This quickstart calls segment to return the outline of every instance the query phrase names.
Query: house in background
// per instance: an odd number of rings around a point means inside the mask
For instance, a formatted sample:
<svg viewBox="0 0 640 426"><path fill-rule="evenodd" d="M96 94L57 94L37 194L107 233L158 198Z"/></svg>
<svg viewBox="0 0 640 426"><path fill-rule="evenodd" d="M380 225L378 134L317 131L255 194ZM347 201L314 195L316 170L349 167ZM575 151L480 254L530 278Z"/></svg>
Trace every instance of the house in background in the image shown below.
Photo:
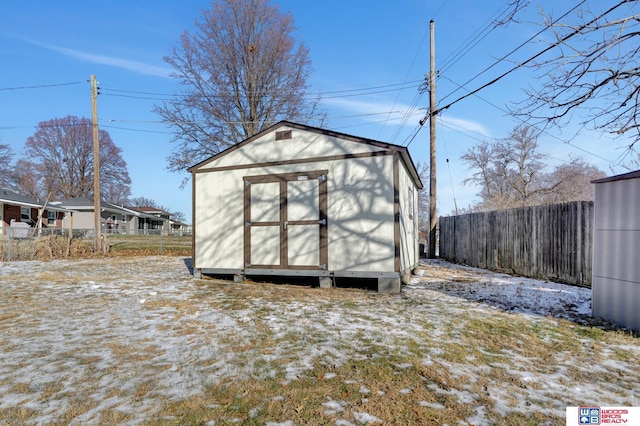
<svg viewBox="0 0 640 426"><path fill-rule="evenodd" d="M190 168L193 188L194 276L225 274L234 274L238 280L251 275L285 275L318 277L321 287L330 286L335 278L377 278L379 292L400 292L402 278L408 277L419 262L417 204L422 184L407 148L400 146L290 122L282 121L244 141Z"/></svg>
<svg viewBox="0 0 640 426"><path fill-rule="evenodd" d="M191 235L192 233L192 226L189 224L185 223L181 221L171 219L169 224L171 229L171 234L176 235L182 236L183 235Z"/></svg>
<svg viewBox="0 0 640 426"><path fill-rule="evenodd" d="M592 316L614 322L623 327L640 331L640 309L638 305L640 298L640 170L633 172L591 181L595 184L594 219L594 244L592 278Z"/></svg>
<svg viewBox="0 0 640 426"><path fill-rule="evenodd" d="M38 220L42 211L40 226L45 228L84 229L93 229L95 224L93 199L85 197L43 203L35 198L23 195L11 189L5 188L0 188L0 233L3 227L12 225L32 227L38 226ZM178 221L171 221L169 213L156 209L133 209L101 201L101 221L103 233L138 233L147 231L169 233L190 234L191 226Z"/></svg>
<svg viewBox="0 0 640 426"><path fill-rule="evenodd" d="M168 226L165 224L166 229L170 234L177 235L187 235L191 233L191 226L183 222L176 220L172 219L172 213L163 210L158 208L152 207L132 207L129 209L167 220Z"/></svg>
<svg viewBox="0 0 640 426"><path fill-rule="evenodd" d="M172 214L161 209L153 207L131 207L131 209L136 211L150 215L167 220L168 221Z"/></svg>
<svg viewBox="0 0 640 426"><path fill-rule="evenodd" d="M9 226L13 223L23 223L33 227L38 225L38 220L41 216L40 226L48 228L62 228L65 217L72 214L71 210L49 203L44 203L35 198L23 195L11 189L3 188L0 191L0 227ZM42 216L39 215L42 211Z"/></svg>
<svg viewBox="0 0 640 426"><path fill-rule="evenodd" d="M103 201L100 204L101 210L100 214L101 220L101 233L138 233L147 231L160 232L166 231L164 227L168 227L168 219L155 216ZM93 199L86 197L79 197L51 203L58 206L74 210L73 224L65 222L65 226L73 227L75 229L93 229L95 225L94 212L94 203Z"/></svg>

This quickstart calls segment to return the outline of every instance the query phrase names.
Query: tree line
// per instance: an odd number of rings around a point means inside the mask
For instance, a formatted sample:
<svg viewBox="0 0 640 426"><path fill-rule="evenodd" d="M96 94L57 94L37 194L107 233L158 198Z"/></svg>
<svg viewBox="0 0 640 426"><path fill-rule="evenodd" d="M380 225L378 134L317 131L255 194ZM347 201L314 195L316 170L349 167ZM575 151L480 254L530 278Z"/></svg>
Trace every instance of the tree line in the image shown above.
<svg viewBox="0 0 640 426"><path fill-rule="evenodd" d="M4 153L4 161L0 164L3 186L15 187L24 195L40 199L63 199L93 196L94 173L93 142L92 124L91 119L73 116L60 117L38 123L34 134L25 140L23 157L12 163L14 154L8 145L0 145ZM99 129L101 189L102 198L106 201L123 205L131 194L130 189L131 182L125 161L122 156L122 149L116 146L107 131Z"/></svg>
<svg viewBox="0 0 640 426"><path fill-rule="evenodd" d="M25 141L23 157L13 162L15 154L9 145L0 144L0 186L16 189L21 194L42 200L61 200L82 197L92 198L94 185L93 129L91 120L87 118L68 116L39 122L34 133ZM100 182L101 199L110 203L138 207L148 206L168 211L153 200L143 197L131 198L131 181L126 162L122 156L122 149L115 144L107 131L100 129L98 133L99 140ZM172 216L178 220L184 220L184 214L176 211Z"/></svg>
<svg viewBox="0 0 640 426"><path fill-rule="evenodd" d="M506 138L482 142L467 150L461 158L473 172L472 176L464 180L464 184L475 184L479 189L479 202L466 210L475 211L486 211L528 206L563 203L574 201L593 201L595 188L590 181L607 176L595 166L587 163L580 157L571 158L566 162L549 170L547 163L548 156L540 151L538 141L538 132L533 128L523 124L513 129Z"/></svg>

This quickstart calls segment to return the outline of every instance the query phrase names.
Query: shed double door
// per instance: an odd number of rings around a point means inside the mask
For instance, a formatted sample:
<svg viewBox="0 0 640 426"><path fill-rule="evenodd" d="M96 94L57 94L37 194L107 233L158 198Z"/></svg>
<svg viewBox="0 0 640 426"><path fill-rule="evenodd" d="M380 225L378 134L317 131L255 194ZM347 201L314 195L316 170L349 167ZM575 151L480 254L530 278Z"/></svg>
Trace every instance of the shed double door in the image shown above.
<svg viewBox="0 0 640 426"><path fill-rule="evenodd" d="M244 176L244 258L245 268L262 269L290 269L323 270L328 268L327 223L327 170L272 175Z"/></svg>

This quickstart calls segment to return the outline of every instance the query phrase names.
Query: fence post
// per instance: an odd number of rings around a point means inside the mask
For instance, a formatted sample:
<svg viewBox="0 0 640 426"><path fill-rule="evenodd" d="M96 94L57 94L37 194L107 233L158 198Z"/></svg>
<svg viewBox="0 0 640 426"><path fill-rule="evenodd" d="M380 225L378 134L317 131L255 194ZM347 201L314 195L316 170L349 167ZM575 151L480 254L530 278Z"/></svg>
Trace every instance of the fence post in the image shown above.
<svg viewBox="0 0 640 426"><path fill-rule="evenodd" d="M10 263L11 259L11 254L12 236L12 228L10 227L5 228L8 229L8 239L7 237L8 245L8 260Z"/></svg>

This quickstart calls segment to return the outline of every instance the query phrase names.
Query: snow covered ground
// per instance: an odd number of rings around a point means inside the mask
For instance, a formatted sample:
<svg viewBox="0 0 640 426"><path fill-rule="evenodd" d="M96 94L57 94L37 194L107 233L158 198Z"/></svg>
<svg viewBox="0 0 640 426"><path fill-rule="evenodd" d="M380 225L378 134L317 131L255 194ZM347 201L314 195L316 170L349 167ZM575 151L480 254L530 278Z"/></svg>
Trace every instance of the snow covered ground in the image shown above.
<svg viewBox="0 0 640 426"><path fill-rule="evenodd" d="M423 261L423 267L418 272L418 276L409 287L410 291L424 289L435 290L449 295L483 303L506 311L567 319L583 324L598 323L591 318L591 289L520 277L515 277L486 270L457 265L437 259Z"/></svg>
<svg viewBox="0 0 640 426"><path fill-rule="evenodd" d="M564 418L566 405L640 406L640 344L628 334L581 326L589 323L591 290L457 266L439 260L425 262L400 295L387 296L360 290L304 288L293 295L290 286L227 283L193 279L189 272L189 259L156 256L140 258L115 258L44 262L37 261L0 263L0 424L95 424L114 423L139 424L153 418L162 402L197 397L211 384L274 376L276 368L290 383L305 375L319 361L338 366L365 353L364 347L386 347L390 353L419 353L425 366L437 366L449 382L429 383L430 390L473 407L473 415L461 420L472 425L495 424L495 415L543 413L553 419ZM317 408L341 425L375 424L384 422L364 406L356 409L339 400L328 400ZM507 323L529 330L523 340L497 347L479 337L487 323L497 338ZM440 409L437 401L415 399L415 406ZM544 355L532 351L534 340L548 348ZM271 424L298 424L294 418L274 420ZM360 383L363 402L373 390ZM398 364L398 375L415 365ZM462 353L460 360L451 355L451 347ZM339 376L326 374L324 380L341 380ZM264 351L264 339L273 343ZM565 332L574 326L576 335Z"/></svg>

